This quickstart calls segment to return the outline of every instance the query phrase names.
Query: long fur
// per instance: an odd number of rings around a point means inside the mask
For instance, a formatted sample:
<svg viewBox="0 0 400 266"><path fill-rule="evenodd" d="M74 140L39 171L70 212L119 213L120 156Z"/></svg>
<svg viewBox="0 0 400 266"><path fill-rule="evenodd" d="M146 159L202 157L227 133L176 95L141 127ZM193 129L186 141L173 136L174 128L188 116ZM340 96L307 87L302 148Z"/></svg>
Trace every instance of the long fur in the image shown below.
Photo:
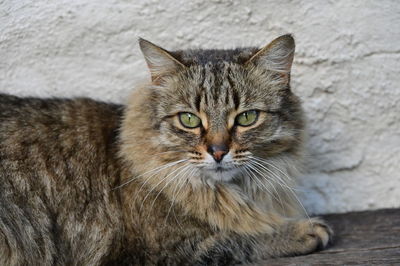
<svg viewBox="0 0 400 266"><path fill-rule="evenodd" d="M303 218L303 213L293 189L295 177L301 164L304 140L304 120L300 100L290 91L290 70L294 49L294 39L286 34L262 49L248 48L229 50L190 50L170 52L144 40L140 44L152 76L152 82L136 89L126 107L84 99L37 99L0 95L0 255L0 265L151 265L155 264L178 265L227 265L250 262L277 256L306 254L326 245L333 232L321 220ZM235 121L240 113L254 109L259 110L258 120L250 127L240 127ZM195 113L201 120L201 126L193 129L184 128L178 117L181 112ZM208 147L221 143L230 149L220 164L215 162Z"/></svg>

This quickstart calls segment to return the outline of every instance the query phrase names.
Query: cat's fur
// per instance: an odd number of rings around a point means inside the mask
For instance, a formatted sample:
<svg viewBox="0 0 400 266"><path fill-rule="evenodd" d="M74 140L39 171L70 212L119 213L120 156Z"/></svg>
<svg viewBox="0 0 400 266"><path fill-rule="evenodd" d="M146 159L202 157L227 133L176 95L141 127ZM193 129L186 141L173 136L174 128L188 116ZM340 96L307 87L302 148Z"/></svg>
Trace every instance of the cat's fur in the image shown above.
<svg viewBox="0 0 400 266"><path fill-rule="evenodd" d="M250 262L271 257L305 254L325 246L333 233L320 219L302 219L291 189L292 183L289 177L295 175L302 155L304 122L300 101L290 90L290 72L294 51L294 39L285 34L262 49L251 48L231 50L190 50L169 52L141 39L140 44L152 74L152 82L137 89L126 107L84 99L37 99L0 95L0 265L134 265L149 264L226 265ZM262 110L255 125L246 128L235 125L235 115L250 109ZM202 126L194 129L183 128L177 117L178 112L195 112L202 120ZM211 145L226 145L230 151L218 165L206 149ZM216 170L221 165L225 170Z"/></svg>

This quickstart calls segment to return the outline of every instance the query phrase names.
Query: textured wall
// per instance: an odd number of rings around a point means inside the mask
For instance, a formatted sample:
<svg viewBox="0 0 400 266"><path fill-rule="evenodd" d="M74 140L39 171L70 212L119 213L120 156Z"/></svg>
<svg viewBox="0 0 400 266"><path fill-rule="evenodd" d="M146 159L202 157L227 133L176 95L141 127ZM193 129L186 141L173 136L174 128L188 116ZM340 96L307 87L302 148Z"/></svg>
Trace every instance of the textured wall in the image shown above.
<svg viewBox="0 0 400 266"><path fill-rule="evenodd" d="M228 48L240 45L263 45L280 34L289 32L294 34L297 42L297 50L293 72L293 90L302 97L309 120L310 135L308 173L300 179L303 202L311 212L320 213L400 206L400 1L304 1L227 1L223 0L205 1L162 0L144 1L110 0L67 0L49 1L3 0L0 4L0 91L21 95L50 96L88 96L103 100L123 102L135 84L147 76L144 62L139 52L136 39L140 36L171 49L186 47L213 47Z"/></svg>

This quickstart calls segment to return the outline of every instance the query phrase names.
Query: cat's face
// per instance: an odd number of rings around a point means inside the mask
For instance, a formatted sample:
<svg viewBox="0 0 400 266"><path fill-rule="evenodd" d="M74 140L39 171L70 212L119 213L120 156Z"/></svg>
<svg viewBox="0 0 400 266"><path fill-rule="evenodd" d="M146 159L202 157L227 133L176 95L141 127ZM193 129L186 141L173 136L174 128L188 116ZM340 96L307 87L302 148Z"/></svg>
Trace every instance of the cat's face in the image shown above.
<svg viewBox="0 0 400 266"><path fill-rule="evenodd" d="M232 59L220 60L211 57L209 62L184 64L189 61L198 61L199 55L192 52L180 55L180 61L170 54L157 55L155 51L148 51L150 43L141 43L151 70L153 67L153 85L150 89L152 97L151 107L153 116L150 121L156 130L160 150L170 152L166 158L171 158L185 160L202 173L204 177L219 181L229 181L241 173L248 171L247 165L257 157L264 158L272 157L296 148L299 141L303 125L300 104L296 96L292 94L289 88L289 72L293 50L289 43L292 39L283 40L284 44L278 43L284 51L277 50L287 59L279 62L279 68L272 62L264 62L267 51L263 51L252 58L250 50L235 51L239 54L250 54L249 59L244 61ZM153 62L159 63L170 64L163 70L159 65L156 70ZM166 53L165 49L158 52ZM266 47L270 50L276 47ZM276 50L274 56L278 56Z"/></svg>

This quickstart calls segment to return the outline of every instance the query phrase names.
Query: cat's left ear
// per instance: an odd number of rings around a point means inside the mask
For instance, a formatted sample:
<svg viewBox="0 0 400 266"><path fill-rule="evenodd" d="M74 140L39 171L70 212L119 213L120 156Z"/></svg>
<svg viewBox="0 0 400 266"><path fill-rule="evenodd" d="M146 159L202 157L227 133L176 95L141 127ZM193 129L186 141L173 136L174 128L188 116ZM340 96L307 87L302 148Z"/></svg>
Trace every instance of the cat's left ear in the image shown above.
<svg viewBox="0 0 400 266"><path fill-rule="evenodd" d="M277 72L287 81L289 81L290 73L294 55L295 49L295 42L293 37L289 34L278 37L266 46L262 48L249 59L245 64L253 64L264 69L272 71Z"/></svg>
<svg viewBox="0 0 400 266"><path fill-rule="evenodd" d="M186 67L168 51L144 39L140 38L139 41L139 45L144 56L150 71L153 82L162 77L173 73Z"/></svg>

